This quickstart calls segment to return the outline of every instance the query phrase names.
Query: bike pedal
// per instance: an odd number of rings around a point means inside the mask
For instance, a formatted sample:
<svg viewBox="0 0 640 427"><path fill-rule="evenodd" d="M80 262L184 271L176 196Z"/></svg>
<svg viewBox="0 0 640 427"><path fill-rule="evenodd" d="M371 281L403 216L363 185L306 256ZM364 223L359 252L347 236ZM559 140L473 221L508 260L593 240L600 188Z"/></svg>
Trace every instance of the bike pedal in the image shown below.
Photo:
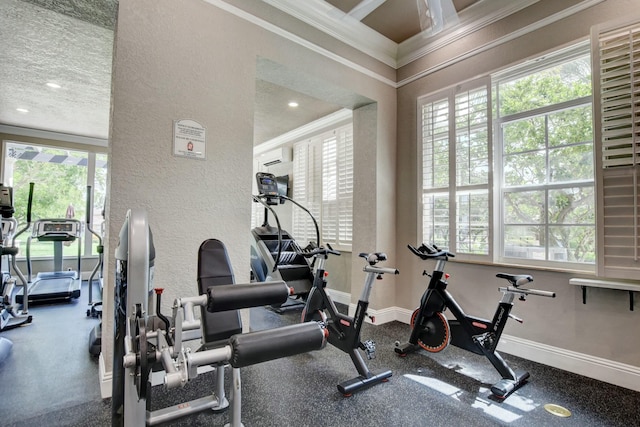
<svg viewBox="0 0 640 427"><path fill-rule="evenodd" d="M370 360L375 358L376 345L374 341L370 340L368 340L362 343L363 349L364 350L366 354L368 359Z"/></svg>

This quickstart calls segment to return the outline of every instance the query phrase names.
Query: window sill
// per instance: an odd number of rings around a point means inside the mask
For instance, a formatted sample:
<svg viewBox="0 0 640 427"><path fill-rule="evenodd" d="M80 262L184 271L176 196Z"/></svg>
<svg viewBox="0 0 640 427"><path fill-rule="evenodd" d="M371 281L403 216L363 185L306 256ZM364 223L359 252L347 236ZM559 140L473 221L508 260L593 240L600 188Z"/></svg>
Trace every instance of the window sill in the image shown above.
<svg viewBox="0 0 640 427"><path fill-rule="evenodd" d="M587 269L568 268L559 266L558 267L542 266L538 265L522 264L502 262L495 262L465 259L450 258L448 262L472 264L497 267L505 268L522 269L540 271L574 274L587 275L593 275L595 278L595 265L591 268Z"/></svg>

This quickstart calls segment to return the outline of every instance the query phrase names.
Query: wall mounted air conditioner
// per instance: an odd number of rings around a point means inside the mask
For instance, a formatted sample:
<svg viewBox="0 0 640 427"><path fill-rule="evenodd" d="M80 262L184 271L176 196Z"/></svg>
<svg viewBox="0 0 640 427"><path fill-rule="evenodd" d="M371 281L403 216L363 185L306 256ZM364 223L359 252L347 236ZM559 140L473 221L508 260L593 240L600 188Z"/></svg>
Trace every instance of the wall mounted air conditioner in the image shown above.
<svg viewBox="0 0 640 427"><path fill-rule="evenodd" d="M281 147L262 154L258 157L259 162L264 166L270 166L278 164L292 161L292 147Z"/></svg>

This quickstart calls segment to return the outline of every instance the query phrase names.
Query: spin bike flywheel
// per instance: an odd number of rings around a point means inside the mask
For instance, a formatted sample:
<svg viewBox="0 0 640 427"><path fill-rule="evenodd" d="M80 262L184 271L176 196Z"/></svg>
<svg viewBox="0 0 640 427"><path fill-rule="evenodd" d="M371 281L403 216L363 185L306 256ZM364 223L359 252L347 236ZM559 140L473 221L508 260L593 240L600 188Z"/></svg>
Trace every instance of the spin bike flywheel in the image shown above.
<svg viewBox="0 0 640 427"><path fill-rule="evenodd" d="M141 307L138 303L136 306L136 315L134 321L135 333L134 338L132 341L132 349L136 356L136 366L133 378L137 390L138 398L146 398L150 372L151 368L148 358L148 349L146 336L147 334L147 329L146 320L142 313Z"/></svg>
<svg viewBox="0 0 640 427"><path fill-rule="evenodd" d="M428 317L424 318L420 325L417 325L420 329L417 341L421 348L429 352L439 352L448 346L451 337L450 330L447 318L440 312L435 312L434 314ZM416 327L416 320L419 310L419 308L413 312L411 319L411 327L412 329Z"/></svg>

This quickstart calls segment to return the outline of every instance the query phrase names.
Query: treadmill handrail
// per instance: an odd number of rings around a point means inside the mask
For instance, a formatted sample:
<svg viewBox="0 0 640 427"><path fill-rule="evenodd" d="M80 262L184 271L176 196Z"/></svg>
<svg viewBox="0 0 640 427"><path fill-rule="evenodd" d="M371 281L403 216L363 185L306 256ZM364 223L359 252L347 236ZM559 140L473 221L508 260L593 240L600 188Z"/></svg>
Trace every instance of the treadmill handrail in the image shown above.
<svg viewBox="0 0 640 427"><path fill-rule="evenodd" d="M278 230L278 250L276 258L272 272L276 272L280 261L282 249L282 230L279 219L277 215L273 209L260 197L264 195L256 196L252 196L254 201L263 205L265 208L270 210L274 217L276 221Z"/></svg>
<svg viewBox="0 0 640 427"><path fill-rule="evenodd" d="M320 238L319 227L315 218L310 211L299 203L285 195L280 195L280 197L293 203L299 207L307 213L311 218L314 224L316 232L316 242L317 246L321 246Z"/></svg>

